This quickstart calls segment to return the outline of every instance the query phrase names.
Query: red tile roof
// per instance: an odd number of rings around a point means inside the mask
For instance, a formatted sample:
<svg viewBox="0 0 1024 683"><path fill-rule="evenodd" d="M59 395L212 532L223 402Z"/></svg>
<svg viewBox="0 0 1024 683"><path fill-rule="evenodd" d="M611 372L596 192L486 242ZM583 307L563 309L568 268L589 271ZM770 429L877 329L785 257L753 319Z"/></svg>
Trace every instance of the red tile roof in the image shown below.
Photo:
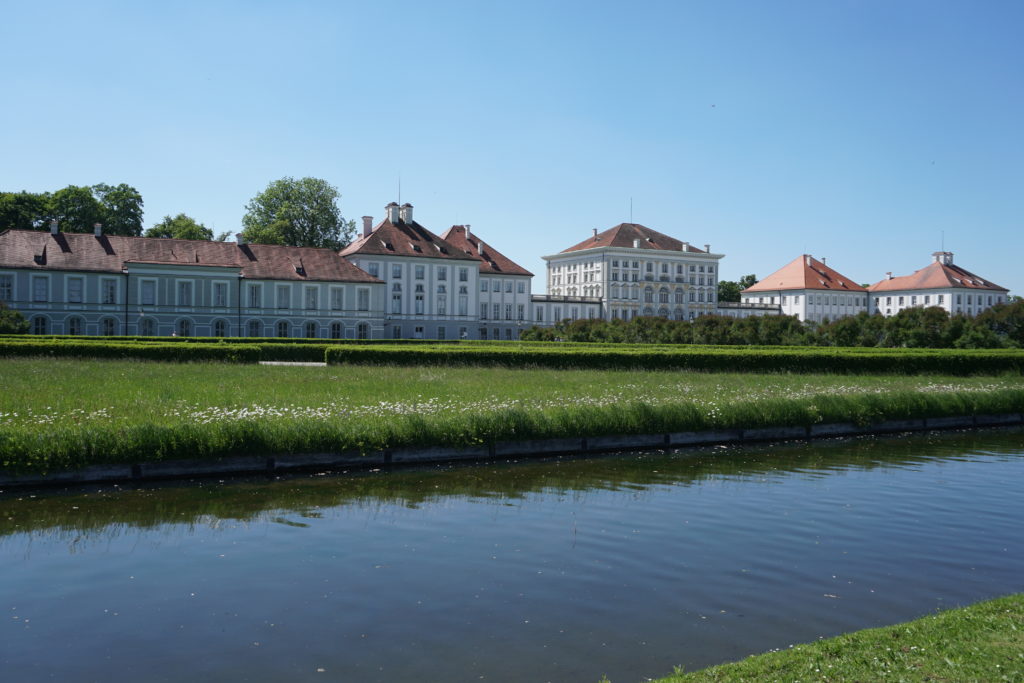
<svg viewBox="0 0 1024 683"><path fill-rule="evenodd" d="M863 292L868 290L821 262L808 255L802 255L750 287L746 288L743 292L761 292L787 290L801 290L805 289L816 290Z"/></svg>
<svg viewBox="0 0 1024 683"><path fill-rule="evenodd" d="M668 251L684 251L682 241L673 238L639 224L629 223L622 223L564 250L560 254L587 249L602 247L634 248L635 241L639 240L639 248ZM685 251L689 253L708 253L692 245L688 245Z"/></svg>
<svg viewBox="0 0 1024 683"><path fill-rule="evenodd" d="M228 242L116 236L69 233L52 234L48 231L8 230L0 233L0 267L51 270L121 272L126 263L159 264L171 266L212 266L240 268L243 277L255 279L366 282L380 282L329 249L250 244L240 245Z"/></svg>
<svg viewBox="0 0 1024 683"><path fill-rule="evenodd" d="M483 243L477 235L471 233L467 237L465 225L454 225L443 234L442 238L473 258L480 261L480 273L533 276L533 274L512 261L491 246ZM480 248L482 244L482 254Z"/></svg>
<svg viewBox="0 0 1024 683"><path fill-rule="evenodd" d="M359 238L340 252L342 256L371 255L398 256L468 260L476 259L467 255L464 251L431 232L416 222L406 223L401 221L394 223L385 218L369 235Z"/></svg>
<svg viewBox="0 0 1024 683"><path fill-rule="evenodd" d="M870 292L905 290L915 290L949 288L958 288L1007 292L1007 289L986 281L970 272L952 263L946 264L936 261L910 275L884 279L869 287Z"/></svg>

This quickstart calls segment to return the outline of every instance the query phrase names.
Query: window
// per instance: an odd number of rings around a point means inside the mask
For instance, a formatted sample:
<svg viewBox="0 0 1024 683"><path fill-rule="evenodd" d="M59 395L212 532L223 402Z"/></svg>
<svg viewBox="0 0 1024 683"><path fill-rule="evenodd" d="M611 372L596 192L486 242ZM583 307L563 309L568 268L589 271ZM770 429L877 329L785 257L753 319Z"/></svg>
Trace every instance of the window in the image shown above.
<svg viewBox="0 0 1024 683"><path fill-rule="evenodd" d="M416 326L414 329L414 333L413 338L418 339L424 339L424 327L420 326Z"/></svg>
<svg viewBox="0 0 1024 683"><path fill-rule="evenodd" d="M674 299L675 303L679 304L684 302L684 293L682 289L677 289L674 295Z"/></svg>
<svg viewBox="0 0 1024 683"><path fill-rule="evenodd" d="M47 302L49 297L49 281L47 277L43 276L36 276L32 278L33 286L33 302Z"/></svg>
<svg viewBox="0 0 1024 683"><path fill-rule="evenodd" d="M646 272L650 273L653 272L653 263L647 261L646 266Z"/></svg>
<svg viewBox="0 0 1024 683"><path fill-rule="evenodd" d="M492 291L495 292L500 292L501 290L501 284L499 280L496 279L492 281Z"/></svg>
<svg viewBox="0 0 1024 683"><path fill-rule="evenodd" d="M669 271L668 264L663 263L662 265L661 263L661 272L667 274Z"/></svg>
<svg viewBox="0 0 1024 683"><path fill-rule="evenodd" d="M261 308L262 304L262 286L258 284L251 284L248 289L249 295L249 308Z"/></svg>
<svg viewBox="0 0 1024 683"><path fill-rule="evenodd" d="M400 279L402 275L402 269L400 264L392 264L392 279Z"/></svg>
<svg viewBox="0 0 1024 683"><path fill-rule="evenodd" d="M43 316L37 316L32 319L32 334L43 335L48 334L48 319Z"/></svg>
<svg viewBox="0 0 1024 683"><path fill-rule="evenodd" d="M521 294L525 293L525 285L526 283L520 280L517 284L517 293Z"/></svg>
<svg viewBox="0 0 1024 683"><path fill-rule="evenodd" d="M312 321L310 321L305 324L305 338L309 339L318 338L318 327L316 323Z"/></svg>
<svg viewBox="0 0 1024 683"><path fill-rule="evenodd" d="M669 303L669 291L666 289L661 289L659 292L659 303Z"/></svg>
<svg viewBox="0 0 1024 683"><path fill-rule="evenodd" d="M362 322L357 325L357 339L367 339L369 336L369 326L366 322Z"/></svg>
<svg viewBox="0 0 1024 683"><path fill-rule="evenodd" d="M13 300L13 275L0 275L0 300L5 301L9 301Z"/></svg>
<svg viewBox="0 0 1024 683"><path fill-rule="evenodd" d="M392 293L392 301L391 312L394 314L400 314L402 311L402 297L401 293Z"/></svg>
<svg viewBox="0 0 1024 683"><path fill-rule="evenodd" d="M447 268L442 266L437 269L437 279L440 281L446 281L447 277Z"/></svg>
<svg viewBox="0 0 1024 683"><path fill-rule="evenodd" d="M438 340L442 340L446 339L446 328L440 325L437 329L437 333L436 337Z"/></svg>
<svg viewBox="0 0 1024 683"><path fill-rule="evenodd" d="M192 281L179 281L177 284L177 306L192 306ZM104 295L104 302L106 302L106 295Z"/></svg>
<svg viewBox="0 0 1024 683"><path fill-rule="evenodd" d="M392 329L392 339L401 339L401 328L399 325L395 325Z"/></svg>
<svg viewBox="0 0 1024 683"><path fill-rule="evenodd" d="M257 320L250 320L248 323L247 336L255 338L262 337L261 322Z"/></svg>
<svg viewBox="0 0 1024 683"><path fill-rule="evenodd" d="M287 285L279 285L276 290L277 296L277 309L285 309L289 308L290 300L290 287Z"/></svg>
<svg viewBox="0 0 1024 683"><path fill-rule="evenodd" d="M379 264L375 262L368 263L368 273L373 277L379 277Z"/></svg>
<svg viewBox="0 0 1024 683"><path fill-rule="evenodd" d="M925 305L929 305L930 303L930 295L925 295L924 298L924 303Z"/></svg>
<svg viewBox="0 0 1024 683"><path fill-rule="evenodd" d="M938 295L937 298L937 302L940 306L944 304L944 295Z"/></svg>
<svg viewBox="0 0 1024 683"><path fill-rule="evenodd" d="M489 291L488 280L484 279L480 279L480 291L483 292L487 292Z"/></svg>
<svg viewBox="0 0 1024 683"><path fill-rule="evenodd" d="M419 280L423 280L425 276L425 267L422 265L416 265L414 269L415 275L415 279Z"/></svg>
<svg viewBox="0 0 1024 683"><path fill-rule="evenodd" d="M214 296L214 307L225 307L228 305L227 300L227 283L219 282L214 284L214 288L213 292Z"/></svg>
<svg viewBox="0 0 1024 683"><path fill-rule="evenodd" d="M305 290L305 310L316 310L318 306L318 289L315 287L307 287Z"/></svg>
<svg viewBox="0 0 1024 683"><path fill-rule="evenodd" d="M343 334L343 327L341 323L337 322L332 322L329 329L329 334L331 339L341 339Z"/></svg>
<svg viewBox="0 0 1024 683"><path fill-rule="evenodd" d="M447 315L447 297L443 295L438 295L436 303L436 310L438 315Z"/></svg>
<svg viewBox="0 0 1024 683"><path fill-rule="evenodd" d="M479 338L484 341L487 337L487 329L485 328L479 328L478 333L479 331Z"/></svg>
<svg viewBox="0 0 1024 683"><path fill-rule="evenodd" d="M505 320L513 320L513 308L512 304L506 304L505 309Z"/></svg>
<svg viewBox="0 0 1024 683"><path fill-rule="evenodd" d="M424 295L421 293L415 295L414 305L415 307L415 313L421 315L424 313Z"/></svg>
<svg viewBox="0 0 1024 683"><path fill-rule="evenodd" d="M286 321L279 321L276 326L276 336L280 338L287 338L289 335L289 323Z"/></svg>
<svg viewBox="0 0 1024 683"><path fill-rule="evenodd" d="M495 327L492 331L492 335L493 339L497 340L500 339L500 329L496 328Z"/></svg>
<svg viewBox="0 0 1024 683"><path fill-rule="evenodd" d="M917 303L917 296L915 295L913 296L911 296L911 305L916 305Z"/></svg>
<svg viewBox="0 0 1024 683"><path fill-rule="evenodd" d="M905 299L903 296L899 296L898 299L898 305L903 307Z"/></svg>
<svg viewBox="0 0 1024 683"><path fill-rule="evenodd" d="M459 268L458 278L460 282L464 282L468 281L468 268L464 267Z"/></svg>
<svg viewBox="0 0 1024 683"><path fill-rule="evenodd" d="M73 303L82 303L83 289L83 279L80 277L71 277L68 281L68 302Z"/></svg>
<svg viewBox="0 0 1024 683"><path fill-rule="evenodd" d="M505 280L505 292L508 293L512 293L513 291L513 283L511 280L507 280L506 282Z"/></svg>
<svg viewBox="0 0 1024 683"><path fill-rule="evenodd" d="M117 284L116 280L110 279L103 279L101 282L101 300L103 304L117 304Z"/></svg>
<svg viewBox="0 0 1024 683"><path fill-rule="evenodd" d="M182 337L186 337L191 336L192 326L190 320L186 319L180 319L177 324L176 329L178 336Z"/></svg>
<svg viewBox="0 0 1024 683"><path fill-rule="evenodd" d="M644 291L644 303L653 303L653 290L651 287L647 287Z"/></svg>
<svg viewBox="0 0 1024 683"><path fill-rule="evenodd" d="M145 280L141 282L141 287L140 296L142 305L155 305L156 293L156 282L151 280Z"/></svg>
<svg viewBox="0 0 1024 683"><path fill-rule="evenodd" d="M141 320L140 329L140 334L143 336L155 336L156 331L155 328L155 319L146 317Z"/></svg>
<svg viewBox="0 0 1024 683"><path fill-rule="evenodd" d="M343 310L344 304L344 289L339 287L334 287L330 289L331 297L330 306L332 310Z"/></svg>
<svg viewBox="0 0 1024 683"><path fill-rule="evenodd" d="M492 309L493 315L493 319L498 320L500 319L500 304L494 303Z"/></svg>
<svg viewBox="0 0 1024 683"><path fill-rule="evenodd" d="M488 316L488 304L483 302L480 306L480 319L486 320Z"/></svg>
<svg viewBox="0 0 1024 683"><path fill-rule="evenodd" d="M543 308L538 306L536 310L536 318L537 322L543 322L544 318L543 313Z"/></svg>
<svg viewBox="0 0 1024 683"><path fill-rule="evenodd" d="M215 337L225 337L226 335L227 326L224 320L215 320L213 327L213 333Z"/></svg>
<svg viewBox="0 0 1024 683"><path fill-rule="evenodd" d="M365 288L357 289L357 310L362 311L369 311L369 290Z"/></svg>
<svg viewBox="0 0 1024 683"><path fill-rule="evenodd" d="M458 315L462 316L466 316L468 313L468 296L464 294L460 294L458 304L459 308Z"/></svg>
<svg viewBox="0 0 1024 683"><path fill-rule="evenodd" d="M508 328L505 331L505 336L506 340L511 340L512 338L512 330Z"/></svg>
<svg viewBox="0 0 1024 683"><path fill-rule="evenodd" d="M84 326L82 318L76 316L69 319L67 327L67 333L71 335L82 335Z"/></svg>
<svg viewBox="0 0 1024 683"><path fill-rule="evenodd" d="M521 321L525 318L525 304L517 304L517 319Z"/></svg>

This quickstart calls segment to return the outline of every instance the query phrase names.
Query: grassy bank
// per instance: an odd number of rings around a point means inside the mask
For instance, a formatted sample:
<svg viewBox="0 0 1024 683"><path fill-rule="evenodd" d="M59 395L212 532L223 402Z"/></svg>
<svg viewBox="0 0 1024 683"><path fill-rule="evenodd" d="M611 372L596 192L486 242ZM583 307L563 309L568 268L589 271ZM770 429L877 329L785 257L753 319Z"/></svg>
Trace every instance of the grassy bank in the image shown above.
<svg viewBox="0 0 1024 683"><path fill-rule="evenodd" d="M624 371L363 366L311 368L56 359L6 359L0 367L0 468L21 472L47 472L92 464L304 452L369 451L385 447L478 444L491 441L588 435L653 433L742 427L783 426L849 421L865 424L884 419L1024 411L1024 377L954 378L935 376L855 376L654 372Z"/></svg>
<svg viewBox="0 0 1024 683"><path fill-rule="evenodd" d="M660 679L654 683L691 683L720 681L1024 681L1024 594L1018 594L962 608L949 610L900 625L860 631L780 651L753 656L739 662L724 664L688 674L682 673Z"/></svg>

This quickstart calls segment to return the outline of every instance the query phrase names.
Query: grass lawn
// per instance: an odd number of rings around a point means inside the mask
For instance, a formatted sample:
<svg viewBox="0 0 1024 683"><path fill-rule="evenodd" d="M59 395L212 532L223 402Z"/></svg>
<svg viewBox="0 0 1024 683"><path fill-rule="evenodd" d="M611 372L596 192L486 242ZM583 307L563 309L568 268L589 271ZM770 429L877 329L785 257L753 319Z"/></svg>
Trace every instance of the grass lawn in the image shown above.
<svg viewBox="0 0 1024 683"><path fill-rule="evenodd" d="M654 683L695 683L721 681L1016 681L1024 680L1024 594L1018 594L962 608L950 610L899 625L860 631L780 651L753 656L739 662L725 664L691 673L679 673L659 680Z"/></svg>
<svg viewBox="0 0 1024 683"><path fill-rule="evenodd" d="M0 463L8 469L46 471L94 463L224 456L243 453L282 453L376 448L405 445L468 445L494 439L537 438L599 434L655 433L696 429L788 425L993 412L1024 412L1024 377L854 376L525 369L362 366L301 367L218 364L170 364L124 361L11 358L0 361Z"/></svg>

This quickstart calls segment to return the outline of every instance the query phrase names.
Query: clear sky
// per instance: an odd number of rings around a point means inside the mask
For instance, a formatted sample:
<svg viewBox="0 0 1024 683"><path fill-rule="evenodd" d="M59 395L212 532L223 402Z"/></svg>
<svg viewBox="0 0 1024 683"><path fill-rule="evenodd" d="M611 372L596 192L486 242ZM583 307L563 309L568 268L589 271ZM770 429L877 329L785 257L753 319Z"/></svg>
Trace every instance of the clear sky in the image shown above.
<svg viewBox="0 0 1024 683"><path fill-rule="evenodd" d="M622 221L633 221L724 254L722 277L765 276L802 253L812 253L855 281L871 283L925 266L944 240L959 264L1019 294L1024 293L1024 3L1017 0L724 0L657 2L215 2L98 2L3 2L0 26L0 190L52 191L70 184L129 183L144 195L147 226L182 211L217 231L238 231L246 202L273 180L287 175L322 177L340 189L345 217L382 216L384 204L400 198L415 205L417 220L438 234L454 223L469 223L485 241L540 276L542 259Z"/></svg>

